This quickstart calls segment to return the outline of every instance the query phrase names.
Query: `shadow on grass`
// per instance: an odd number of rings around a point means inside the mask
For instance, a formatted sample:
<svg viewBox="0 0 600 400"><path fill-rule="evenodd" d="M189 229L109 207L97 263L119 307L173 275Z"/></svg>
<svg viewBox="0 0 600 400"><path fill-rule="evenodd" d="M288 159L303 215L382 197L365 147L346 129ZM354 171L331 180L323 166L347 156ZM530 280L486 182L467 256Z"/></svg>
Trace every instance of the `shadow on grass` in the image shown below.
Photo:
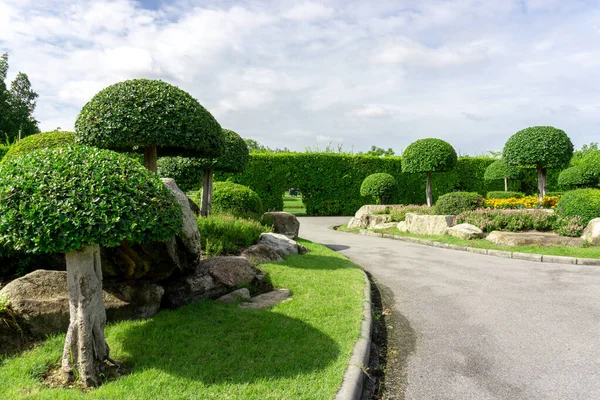
<svg viewBox="0 0 600 400"><path fill-rule="evenodd" d="M243 310L231 305L220 305L213 302L201 302L175 310L162 312L150 320L128 327L117 335L131 358L132 373L147 369L160 369L170 374L193 380L198 380L208 385L226 382L239 383L249 383L266 378L291 377L314 371L322 370L338 357L339 349L336 343L325 334L301 321L273 312L262 310Z"/></svg>
<svg viewBox="0 0 600 400"><path fill-rule="evenodd" d="M337 251L345 250L350 248L351 247L346 245L328 244L323 244L323 245L332 250Z"/></svg>
<svg viewBox="0 0 600 400"><path fill-rule="evenodd" d="M288 268L306 269L325 270L333 270L349 268L357 269L357 266L347 259L339 257L336 257L317 255L309 253L305 255L289 255L285 257L286 262L285 266Z"/></svg>

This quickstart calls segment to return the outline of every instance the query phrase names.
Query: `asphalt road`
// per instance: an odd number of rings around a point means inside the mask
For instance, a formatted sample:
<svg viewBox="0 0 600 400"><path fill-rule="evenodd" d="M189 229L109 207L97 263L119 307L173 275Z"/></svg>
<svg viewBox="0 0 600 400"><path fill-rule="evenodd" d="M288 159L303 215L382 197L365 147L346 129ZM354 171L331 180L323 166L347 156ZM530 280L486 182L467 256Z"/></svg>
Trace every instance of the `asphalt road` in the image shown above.
<svg viewBox="0 0 600 400"><path fill-rule="evenodd" d="M387 393L392 398L436 400L441 399L515 399L540 400L559 399L600 400L600 267L552 264L514 260L426 246L387 239L362 236L330 230L329 226L347 223L347 217L301 217L300 237L326 245L343 254L372 274L380 287L393 293L390 306L400 324L391 326L390 335L400 342L395 356L404 379L396 380L395 393Z"/></svg>

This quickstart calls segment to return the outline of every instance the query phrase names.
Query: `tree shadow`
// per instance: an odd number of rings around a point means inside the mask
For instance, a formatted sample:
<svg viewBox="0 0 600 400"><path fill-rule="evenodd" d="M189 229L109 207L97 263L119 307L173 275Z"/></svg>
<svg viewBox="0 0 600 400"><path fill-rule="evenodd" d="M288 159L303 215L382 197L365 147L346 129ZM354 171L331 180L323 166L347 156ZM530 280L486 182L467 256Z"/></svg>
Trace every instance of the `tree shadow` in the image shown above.
<svg viewBox="0 0 600 400"><path fill-rule="evenodd" d="M341 256L335 257L329 256L315 255L310 253L303 255L289 255L285 257L286 262L285 266L288 268L305 269L332 270L351 268L356 270L357 266L349 260Z"/></svg>
<svg viewBox="0 0 600 400"><path fill-rule="evenodd" d="M343 250L350 249L350 246L345 245L329 244L323 244L323 245L332 250L337 251L341 251Z"/></svg>
<svg viewBox="0 0 600 400"><path fill-rule="evenodd" d="M212 302L200 302L176 310L159 312L153 319L132 326L117 334L124 350L131 356L132 373L148 369L160 369L170 374L202 382L207 385L226 382L239 383L249 383L266 378L287 377L324 369L339 356L339 347L330 337L304 322L267 310L244 310L232 305L222 305Z"/></svg>

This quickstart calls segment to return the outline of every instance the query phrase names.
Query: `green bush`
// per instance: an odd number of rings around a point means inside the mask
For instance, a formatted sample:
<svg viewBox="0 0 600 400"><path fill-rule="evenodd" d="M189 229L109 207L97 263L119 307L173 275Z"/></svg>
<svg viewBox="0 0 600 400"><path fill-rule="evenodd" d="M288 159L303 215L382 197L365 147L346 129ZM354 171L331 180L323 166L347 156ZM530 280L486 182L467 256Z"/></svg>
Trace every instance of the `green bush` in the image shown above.
<svg viewBox="0 0 600 400"><path fill-rule="evenodd" d="M486 194L486 198L491 199L498 199L517 198L522 198L525 196L524 193L512 191L491 191Z"/></svg>
<svg viewBox="0 0 600 400"><path fill-rule="evenodd" d="M223 153L225 145L221 127L214 117L188 93L175 86L159 80L134 79L112 85L98 92L82 109L75 123L76 139L78 143L122 151L128 151L153 145L158 145L158 155L217 157Z"/></svg>
<svg viewBox="0 0 600 400"><path fill-rule="evenodd" d="M157 162L158 171L158 175L163 178L173 178L177 184L179 188L185 192L197 191L201 188L204 170L211 167L212 163L205 159L194 157L160 157Z"/></svg>
<svg viewBox="0 0 600 400"><path fill-rule="evenodd" d="M217 213L226 213L241 217L247 216L256 217L260 217L263 212L263 207L261 199L257 193L245 186L231 182L226 181L224 182L214 182L213 186L212 205L212 212ZM198 192L198 198L201 202L201 192Z"/></svg>
<svg viewBox="0 0 600 400"><path fill-rule="evenodd" d="M393 222L400 222L405 221L406 213L413 213L430 215L434 214L434 208L424 205L418 206L420 205L407 205L405 206L395 207L391 209L389 213Z"/></svg>
<svg viewBox="0 0 600 400"><path fill-rule="evenodd" d="M197 221L205 252L209 256L217 256L223 253L229 254L238 252L240 248L249 247L257 242L261 233L270 231L270 228L253 219L248 219L238 218L234 216L221 214L222 215L211 215L207 217L199 217Z"/></svg>
<svg viewBox="0 0 600 400"><path fill-rule="evenodd" d="M581 217L583 224L587 225L591 219L600 217L600 189L578 189L571 191L565 192L560 199L556 207L556 212L559 216L567 218Z"/></svg>
<svg viewBox="0 0 600 400"><path fill-rule="evenodd" d="M600 150L595 151L591 152L582 158L579 163L578 166L581 172L583 178L587 184L598 184L600 181Z"/></svg>
<svg viewBox="0 0 600 400"><path fill-rule="evenodd" d="M457 160L457 154L453 147L448 143L440 139L432 138L418 140L410 144L403 153L402 160L402 166L403 172L413 173L434 172L442 172L451 170L456 166Z"/></svg>
<svg viewBox="0 0 600 400"><path fill-rule="evenodd" d="M11 146L7 144L0 144L0 162L1 162L5 155L10 149Z"/></svg>
<svg viewBox="0 0 600 400"><path fill-rule="evenodd" d="M94 244L107 247L118 246L122 241L141 242L165 240L179 233L182 228L182 211L172 194L156 176L128 157L109 151L84 146L66 147L38 150L3 162L0 168L0 245L13 250L37 253L52 253L67 252Z"/></svg>
<svg viewBox="0 0 600 400"><path fill-rule="evenodd" d="M569 190L579 188L586 186L591 183L591 179L584 177L579 167L569 167L561 172L558 178L558 185L562 188Z"/></svg>
<svg viewBox="0 0 600 400"><path fill-rule="evenodd" d="M502 159L496 161L489 165L485 171L484 177L486 180L511 179L519 179L521 174L521 170L517 167L508 164Z"/></svg>
<svg viewBox="0 0 600 400"><path fill-rule="evenodd" d="M456 215L465 211L469 211L484 207L485 203L482 197L477 192L453 192L440 196L435 205L435 213L439 215Z"/></svg>
<svg viewBox="0 0 600 400"><path fill-rule="evenodd" d="M225 141L224 153L216 159L215 170L219 171L236 173L243 172L246 168L249 162L249 151L245 140L239 136L236 132L224 128L222 131Z"/></svg>
<svg viewBox="0 0 600 400"><path fill-rule="evenodd" d="M397 192L397 183L392 175L385 173L375 173L366 177L362 183L360 190L361 196L369 196L373 198L377 204L389 204Z"/></svg>
<svg viewBox="0 0 600 400"><path fill-rule="evenodd" d="M28 136L22 139L11 146L9 151L5 155L4 162L10 158L16 157L40 149L61 147L74 144L74 133L66 131L49 131Z"/></svg>
<svg viewBox="0 0 600 400"><path fill-rule="evenodd" d="M550 168L563 168L568 165L573 154L573 145L571 141L564 131L550 126L535 126L521 130L509 138L504 147L503 156L504 161L509 165L515 165L535 167L540 166L545 169Z"/></svg>

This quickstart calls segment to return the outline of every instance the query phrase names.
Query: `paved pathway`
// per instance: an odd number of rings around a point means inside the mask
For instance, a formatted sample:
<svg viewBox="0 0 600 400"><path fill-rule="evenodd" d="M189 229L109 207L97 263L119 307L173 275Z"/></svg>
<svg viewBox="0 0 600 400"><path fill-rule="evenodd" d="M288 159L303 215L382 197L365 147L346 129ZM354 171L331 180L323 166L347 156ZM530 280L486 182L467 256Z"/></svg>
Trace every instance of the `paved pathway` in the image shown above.
<svg viewBox="0 0 600 400"><path fill-rule="evenodd" d="M410 348L400 349L397 357L406 358L403 368L407 385L399 385L397 398L430 400L443 399L515 399L540 400L559 399L600 400L600 267L540 263L500 258L438 248L380 238L367 237L329 230L329 226L346 223L349 218L331 217L302 217L300 236L332 247L369 271L379 283L393 291L394 304L388 304L406 325L398 332L389 332L401 341L414 343Z"/></svg>

